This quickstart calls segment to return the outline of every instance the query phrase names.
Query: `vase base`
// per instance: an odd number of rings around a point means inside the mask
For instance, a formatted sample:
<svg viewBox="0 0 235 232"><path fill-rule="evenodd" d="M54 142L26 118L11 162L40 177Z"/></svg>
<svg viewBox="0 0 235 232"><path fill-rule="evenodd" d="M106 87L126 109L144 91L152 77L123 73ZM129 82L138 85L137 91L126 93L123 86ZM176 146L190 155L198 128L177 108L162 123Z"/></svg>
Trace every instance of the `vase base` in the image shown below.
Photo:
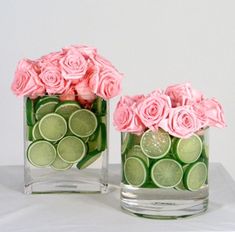
<svg viewBox="0 0 235 232"><path fill-rule="evenodd" d="M27 186L25 186L24 191L25 194L36 194L55 193L106 193L108 190L108 185L104 184L99 184L79 183L57 182L59 183L51 182L36 182L38 183L34 183Z"/></svg>
<svg viewBox="0 0 235 232"><path fill-rule="evenodd" d="M45 169L35 169L31 170L30 175L25 175L25 186L24 190L25 194L29 194L52 193L106 193L108 190L108 184L107 175L102 173L100 169L90 169L79 171L77 169L73 168L69 170L59 172L49 169L51 168Z"/></svg>
<svg viewBox="0 0 235 232"><path fill-rule="evenodd" d="M184 191L178 191L174 189L149 189L139 188L141 189L122 187L121 192L121 206L126 212L142 217L156 219L174 219L187 217L200 214L206 211L208 207L208 187L205 187L200 190L196 192Z"/></svg>

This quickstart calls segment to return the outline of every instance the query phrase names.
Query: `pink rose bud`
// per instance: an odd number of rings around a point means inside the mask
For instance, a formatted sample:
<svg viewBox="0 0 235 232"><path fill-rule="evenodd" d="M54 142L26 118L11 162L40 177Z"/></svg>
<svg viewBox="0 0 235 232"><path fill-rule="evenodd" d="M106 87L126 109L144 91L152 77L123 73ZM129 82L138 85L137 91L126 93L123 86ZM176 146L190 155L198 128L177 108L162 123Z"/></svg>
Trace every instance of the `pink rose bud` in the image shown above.
<svg viewBox="0 0 235 232"><path fill-rule="evenodd" d="M169 96L171 98L172 106L175 107L179 106L190 105L196 102L200 102L203 98L203 96L199 91L192 89L191 85L190 83L187 83L183 84L178 84L167 87L165 94Z"/></svg>
<svg viewBox="0 0 235 232"><path fill-rule="evenodd" d="M49 94L61 94L65 92L69 89L71 81L68 81L64 80L61 74L60 70L58 66L49 65L45 67L39 76L42 82L45 85L46 91Z"/></svg>
<svg viewBox="0 0 235 232"><path fill-rule="evenodd" d="M63 101L75 101L76 99L76 95L74 86L73 85L71 86L61 95L60 96L60 100Z"/></svg>
<svg viewBox="0 0 235 232"><path fill-rule="evenodd" d="M116 96L120 94L121 88L121 81L123 77L123 75L121 74L116 70L112 68L108 67L97 67L95 72L94 73L90 78L89 83L89 85L91 89L96 95L101 97L107 100Z"/></svg>
<svg viewBox="0 0 235 232"><path fill-rule="evenodd" d="M36 61L38 65L40 68L41 69L42 69L49 65L50 66L52 65L59 66L59 60L63 58L64 54L64 53L60 51L58 52L53 52L43 56Z"/></svg>
<svg viewBox="0 0 235 232"><path fill-rule="evenodd" d="M224 112L222 107L220 103L214 98L212 99L208 99L203 101L204 111L206 116L208 120L208 126L212 126L222 128L226 126L224 116Z"/></svg>
<svg viewBox="0 0 235 232"><path fill-rule="evenodd" d="M89 79L87 78L83 78L75 87L75 88L79 102L84 105L88 104L86 103L91 103L96 99L96 95L92 92L89 86Z"/></svg>
<svg viewBox="0 0 235 232"><path fill-rule="evenodd" d="M28 96L32 98L34 98L38 96L41 96L45 94L45 89L42 82L40 80L38 74L38 67L37 67L35 62L32 61L27 59L22 59L18 64L13 82L11 86L12 91L18 96Z"/></svg>
<svg viewBox="0 0 235 232"><path fill-rule="evenodd" d="M200 129L200 125L198 120L194 112L190 107L184 106L178 106L180 107L172 108L170 112L168 119L162 120L159 126L172 135L176 137L185 138L187 138L193 135L193 133Z"/></svg>
<svg viewBox="0 0 235 232"><path fill-rule="evenodd" d="M138 103L137 108L137 113L144 125L149 128L153 130L157 130L160 122L168 116L171 106L170 98L166 95L162 94L158 93L151 94L143 100Z"/></svg>
<svg viewBox="0 0 235 232"><path fill-rule="evenodd" d="M87 70L87 62L86 60L79 50L75 48L72 48L66 51L62 59L60 59L60 63L59 61L62 71L62 76L67 80L74 80L76 81L82 78L85 74Z"/></svg>
<svg viewBox="0 0 235 232"><path fill-rule="evenodd" d="M139 134L144 132L145 128L141 121L135 112L134 105L133 106L126 104L127 98L125 97L123 98L121 98L114 112L114 117L113 115L114 122L113 120L114 125L118 131L125 132L127 132ZM128 98L128 103L130 103L129 100Z"/></svg>

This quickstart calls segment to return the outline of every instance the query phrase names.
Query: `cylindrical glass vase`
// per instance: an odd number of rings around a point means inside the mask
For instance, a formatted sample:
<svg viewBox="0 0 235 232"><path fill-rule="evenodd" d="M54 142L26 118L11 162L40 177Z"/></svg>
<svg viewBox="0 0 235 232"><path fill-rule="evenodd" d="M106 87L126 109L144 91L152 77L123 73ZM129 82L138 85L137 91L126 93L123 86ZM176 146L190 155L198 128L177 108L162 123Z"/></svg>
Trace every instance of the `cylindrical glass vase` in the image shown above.
<svg viewBox="0 0 235 232"><path fill-rule="evenodd" d="M45 96L32 99L25 97L24 102L24 111L25 137L24 147L25 167L25 193L29 194L35 193L72 192L106 192L108 184L108 131L109 109L108 102L98 96L92 104L84 102L82 106L75 96L72 100L64 100L62 96Z"/></svg>
<svg viewBox="0 0 235 232"><path fill-rule="evenodd" d="M201 213L207 210L208 204L208 129L200 130L189 138L183 139L177 138L170 135L161 129L155 132L148 130L141 135L137 135L130 133L121 133L122 142L122 171L121 194L121 207L129 212L143 217L154 218L172 219L181 217L185 217Z"/></svg>

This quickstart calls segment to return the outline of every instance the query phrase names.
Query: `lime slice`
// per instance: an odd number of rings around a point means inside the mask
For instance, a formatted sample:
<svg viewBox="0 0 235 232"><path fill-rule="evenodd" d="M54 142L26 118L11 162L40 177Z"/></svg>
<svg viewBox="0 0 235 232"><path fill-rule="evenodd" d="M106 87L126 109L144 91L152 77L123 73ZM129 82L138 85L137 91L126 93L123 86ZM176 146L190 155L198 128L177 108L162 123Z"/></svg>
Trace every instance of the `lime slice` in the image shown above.
<svg viewBox="0 0 235 232"><path fill-rule="evenodd" d="M33 137L32 133L33 127L31 126L27 126L27 135L28 141L33 141L34 140Z"/></svg>
<svg viewBox="0 0 235 232"><path fill-rule="evenodd" d="M138 145L134 145L128 152L126 155L126 158L133 157L137 157L141 159L145 163L148 168L150 164L149 159L142 151L140 146Z"/></svg>
<svg viewBox="0 0 235 232"><path fill-rule="evenodd" d="M174 187L176 188L174 189L181 190L186 190L186 189L183 182L183 177L182 179L178 185ZM185 172L185 171L189 165L190 164L187 164L182 167L183 169L184 174Z"/></svg>
<svg viewBox="0 0 235 232"><path fill-rule="evenodd" d="M32 100L29 98L27 98L26 101L26 117L27 125L29 126L33 126L35 123L36 122L34 112L34 104L33 100Z"/></svg>
<svg viewBox="0 0 235 232"><path fill-rule="evenodd" d="M124 164L124 175L127 182L129 184L135 187L140 187L146 182L147 178L147 169L143 161L140 159L136 157L131 157L127 158Z"/></svg>
<svg viewBox="0 0 235 232"><path fill-rule="evenodd" d="M91 152L95 150L98 150L100 152L104 151L106 149L107 145L107 141L106 128L105 124L101 123L100 123L97 129L97 135L96 139L92 141L88 141L88 144L89 152Z"/></svg>
<svg viewBox="0 0 235 232"><path fill-rule="evenodd" d="M59 142L57 148L57 152L60 158L64 161L68 163L75 163L79 161L85 156L86 152L86 147L84 143L80 138L73 136L66 136Z"/></svg>
<svg viewBox="0 0 235 232"><path fill-rule="evenodd" d="M37 120L39 120L41 119L46 115L50 113L52 113L54 112L59 101L57 98L53 97L48 97L46 98L45 98L38 102L37 103L35 108L36 108L35 116Z"/></svg>
<svg viewBox="0 0 235 232"><path fill-rule="evenodd" d="M192 163L196 161L199 158L202 151L202 142L199 136L195 134L190 137L191 138L183 139L176 139L173 145L173 151L178 160L184 163Z"/></svg>
<svg viewBox="0 0 235 232"><path fill-rule="evenodd" d="M100 152L96 150L97 151L94 151L86 155L82 160L78 162L77 167L77 168L81 170L81 169L85 169L86 168L92 164L98 159L101 157L101 153Z"/></svg>
<svg viewBox="0 0 235 232"><path fill-rule="evenodd" d="M56 150L54 146L49 142L48 141L38 140L40 141L36 141L30 144L27 151L27 157L30 163L35 166L38 167L46 167L52 164L54 161L56 157Z"/></svg>
<svg viewBox="0 0 235 232"><path fill-rule="evenodd" d="M97 121L95 114L88 110L84 109L79 109L81 110L78 110L73 113L72 114L69 119L69 123L68 124L70 129L73 134L79 137L86 137L90 136L94 133L96 129L98 124Z"/></svg>
<svg viewBox="0 0 235 232"><path fill-rule="evenodd" d="M58 101L58 96L54 95L49 95L51 96L47 95L46 96L40 97L39 96L36 100L35 98L35 102L36 110L46 99L50 99L48 100L53 99L57 99Z"/></svg>
<svg viewBox="0 0 235 232"><path fill-rule="evenodd" d="M48 114L41 119L39 123L39 129L41 136L45 139L49 141L57 141L64 137L67 131L67 125L66 121L63 117L58 114L54 113L49 113L51 114Z"/></svg>
<svg viewBox="0 0 235 232"><path fill-rule="evenodd" d="M32 134L33 140L38 140L43 139L43 138L40 133L39 128L39 122L38 122L33 126L32 130Z"/></svg>
<svg viewBox="0 0 235 232"><path fill-rule="evenodd" d="M147 130L142 136L140 143L141 148L145 155L153 159L158 159L164 157L169 151L171 147L171 139L168 133L161 129L159 129L156 131Z"/></svg>
<svg viewBox="0 0 235 232"><path fill-rule="evenodd" d="M162 159L156 162L153 166L151 170L151 178L154 183L159 187L164 188L171 188L177 186L180 182L183 176L183 170L180 164L176 161L172 159L167 159Z"/></svg>
<svg viewBox="0 0 235 232"><path fill-rule="evenodd" d="M121 141L122 139L121 144L121 153L122 155L126 153L132 142L133 138L132 134L128 133L121 133Z"/></svg>
<svg viewBox="0 0 235 232"><path fill-rule="evenodd" d="M192 191L196 191L200 189L205 183L207 178L207 167L204 162L197 162L193 164L192 164L186 169L184 177L184 185L188 190Z"/></svg>
<svg viewBox="0 0 235 232"><path fill-rule="evenodd" d="M52 168L59 171L62 171L70 169L73 165L74 164L65 162L57 155L55 160L54 161L51 165Z"/></svg>
<svg viewBox="0 0 235 232"><path fill-rule="evenodd" d="M66 102L59 103L56 108L55 111L55 113L57 113L64 117L67 121L68 120L71 114L81 108L79 104L77 102L73 101L64 101Z"/></svg>
<svg viewBox="0 0 235 232"><path fill-rule="evenodd" d="M101 97L97 97L93 103L92 106L91 110L97 115L99 116L103 116L106 115L107 107L107 102L103 99Z"/></svg>

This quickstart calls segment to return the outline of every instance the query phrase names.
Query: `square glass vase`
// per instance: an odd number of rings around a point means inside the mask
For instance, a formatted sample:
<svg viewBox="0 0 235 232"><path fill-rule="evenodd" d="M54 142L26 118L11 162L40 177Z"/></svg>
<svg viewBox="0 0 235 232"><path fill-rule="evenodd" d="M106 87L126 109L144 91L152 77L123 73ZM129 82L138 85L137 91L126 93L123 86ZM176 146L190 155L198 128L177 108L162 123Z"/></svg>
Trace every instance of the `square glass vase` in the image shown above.
<svg viewBox="0 0 235 232"><path fill-rule="evenodd" d="M129 133L122 133L121 136L122 153L121 151L122 167L121 196L121 207L128 212L142 217L162 219L176 219L182 217L186 217L198 214L207 210L209 193L208 188L208 179L209 155L208 150L209 146L208 137L208 127L197 132L188 138L182 139L174 137L161 129L154 131L148 130L140 135Z"/></svg>
<svg viewBox="0 0 235 232"><path fill-rule="evenodd" d="M45 96L34 99L24 97L24 190L26 194L39 193L103 193L107 192L108 184L108 143L109 111L109 103L98 96L92 104L84 103L80 104L76 97L72 100L63 100L62 96L56 95L51 96Z"/></svg>

